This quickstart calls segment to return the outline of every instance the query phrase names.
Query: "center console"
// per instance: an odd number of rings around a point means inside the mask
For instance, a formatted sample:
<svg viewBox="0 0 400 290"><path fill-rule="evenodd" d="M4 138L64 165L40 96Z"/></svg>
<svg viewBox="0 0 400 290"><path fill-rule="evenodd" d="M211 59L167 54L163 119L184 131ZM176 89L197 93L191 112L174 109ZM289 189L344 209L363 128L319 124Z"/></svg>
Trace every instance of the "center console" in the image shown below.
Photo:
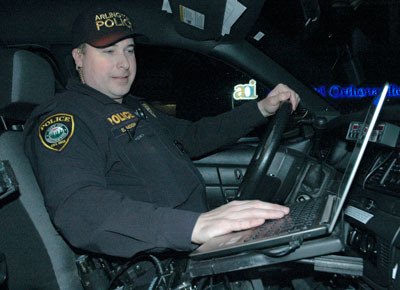
<svg viewBox="0 0 400 290"><path fill-rule="evenodd" d="M400 289L400 233L400 191L398 165L398 159L399 153L393 153L389 155L384 154L377 157L372 170L361 178L362 187L356 192L351 195L351 198L345 210L345 220L350 224L350 229L346 241L348 248L357 255L363 258L364 262L364 269L363 278L375 289Z"/></svg>

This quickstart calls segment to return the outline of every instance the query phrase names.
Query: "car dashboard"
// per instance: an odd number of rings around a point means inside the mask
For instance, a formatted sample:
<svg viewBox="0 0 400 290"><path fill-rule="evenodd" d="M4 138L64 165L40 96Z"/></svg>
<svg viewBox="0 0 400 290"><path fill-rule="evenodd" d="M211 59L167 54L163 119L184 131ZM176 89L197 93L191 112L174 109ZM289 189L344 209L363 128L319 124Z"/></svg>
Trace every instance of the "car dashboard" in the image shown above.
<svg viewBox="0 0 400 290"><path fill-rule="evenodd" d="M386 122L378 121L357 172L344 207L337 235L344 246L335 254L311 258L315 271L335 273L336 277L354 277L358 286L365 285L366 289L398 289L400 282L398 271L400 256L400 142L400 128L397 122ZM346 164L356 140L362 129L360 120L351 118L336 128L330 128L309 138L286 138L282 143L265 177L262 188L266 201L284 204L293 203L323 195L327 192L337 192ZM196 164L206 181L207 187L207 198L211 208L234 199L239 185L255 147L250 140L244 139L233 148L196 161ZM270 260L250 255L233 261L240 264L242 258L255 267L276 264ZM316 251L326 243L334 243L326 237L310 245L306 243L304 251ZM195 274L208 272L207 262L202 261L201 265L197 262L190 266ZM222 262L220 271L228 271L232 260ZM301 263L310 263L309 258L296 260ZM305 136L308 129L301 128L300 135ZM214 270L218 268L218 264L213 264ZM279 263L285 262L284 258ZM321 267L322 262L325 266Z"/></svg>
<svg viewBox="0 0 400 290"><path fill-rule="evenodd" d="M358 287L366 282L366 289L399 289L400 281L398 270L400 258L400 158L400 129L398 121L392 119L389 123L382 117L375 127L353 182L343 210L343 237L344 249L340 255L360 259L362 274L359 278ZM312 188L309 184L316 184L313 169L316 160L323 158L322 172L325 172L322 184L317 190L323 189L324 183L337 184L343 171L351 149L362 130L362 122L353 119L347 122L347 126L327 131L321 139L327 138L320 148L319 159L308 159L303 168L308 169L308 174L303 170L302 186L296 185L298 190L289 194L290 202L312 197ZM352 261L349 265L349 269L356 266ZM346 269L346 262L343 262L342 267ZM335 141L329 135L335 135ZM333 188L327 185L328 190ZM337 136L343 137L338 140Z"/></svg>
<svg viewBox="0 0 400 290"><path fill-rule="evenodd" d="M400 149L400 128L397 122L386 122L382 120L376 125L357 172L343 210L343 239L344 247L342 255L362 260L362 276L359 277L358 286L365 284L372 289L398 289L400 285L398 269L400 258ZM322 191L324 187L323 182L330 191L328 179L331 185L337 183L343 171L345 162L351 150L339 154L333 149L322 148L321 151L337 154L335 158L325 157L326 162L322 167L324 174L324 178L318 177L319 180L323 180L320 187L313 187L309 184L318 184L315 180L315 160L309 159L304 167L307 171L303 171L302 184L296 186L296 190L289 194L290 199L285 200L292 202L318 195L318 191ZM346 128L340 130L343 137L342 141L338 141L334 146L351 149L362 129L361 122L353 119ZM355 266L352 261L348 269ZM341 266L346 268L345 261Z"/></svg>

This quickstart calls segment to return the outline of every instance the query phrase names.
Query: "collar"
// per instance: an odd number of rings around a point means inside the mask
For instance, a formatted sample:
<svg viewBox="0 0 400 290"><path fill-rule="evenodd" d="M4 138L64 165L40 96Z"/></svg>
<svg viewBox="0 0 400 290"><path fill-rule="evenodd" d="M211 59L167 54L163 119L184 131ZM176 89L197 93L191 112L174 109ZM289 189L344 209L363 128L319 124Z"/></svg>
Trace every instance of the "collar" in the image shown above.
<svg viewBox="0 0 400 290"><path fill-rule="evenodd" d="M92 97L103 104L119 104L119 103L104 94L85 84L82 84L78 78L71 78L68 82L66 88L69 90L81 93L82 94ZM125 104L129 106L137 106L138 102L142 101L143 99L144 98L137 97L130 94L126 94L128 95L124 96L122 104Z"/></svg>
<svg viewBox="0 0 400 290"><path fill-rule="evenodd" d="M68 82L66 87L68 91L69 90L80 93L86 95L87 95L95 99L103 104L115 104L119 102L117 102L106 95L91 87L85 84L82 84L78 78L70 78Z"/></svg>

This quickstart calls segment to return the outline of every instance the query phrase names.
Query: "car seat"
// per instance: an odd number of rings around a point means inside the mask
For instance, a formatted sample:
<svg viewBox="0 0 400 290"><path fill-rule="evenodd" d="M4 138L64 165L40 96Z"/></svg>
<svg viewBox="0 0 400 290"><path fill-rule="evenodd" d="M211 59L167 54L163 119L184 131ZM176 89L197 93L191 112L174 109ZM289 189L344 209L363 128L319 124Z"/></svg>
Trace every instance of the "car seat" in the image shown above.
<svg viewBox="0 0 400 290"><path fill-rule="evenodd" d="M52 224L45 207L43 197L23 148L23 124L34 106L52 97L55 92L55 81L52 69L48 62L41 57L29 51L20 49L0 49L0 58L2 62L0 84L0 110L4 129L0 137L0 159L9 161L16 177L19 187L18 197L6 202L0 200L0 252L4 253L6 257L8 270L8 290L27 290L31 289L50 290L82 290L75 262L75 254L55 229Z"/></svg>

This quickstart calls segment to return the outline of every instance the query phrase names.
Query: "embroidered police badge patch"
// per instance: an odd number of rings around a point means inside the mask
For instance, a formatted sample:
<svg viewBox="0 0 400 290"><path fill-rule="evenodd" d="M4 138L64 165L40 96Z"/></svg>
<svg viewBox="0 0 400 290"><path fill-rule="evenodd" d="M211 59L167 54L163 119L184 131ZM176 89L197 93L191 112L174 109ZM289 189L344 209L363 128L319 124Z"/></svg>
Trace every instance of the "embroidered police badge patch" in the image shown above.
<svg viewBox="0 0 400 290"><path fill-rule="evenodd" d="M48 117L40 124L39 129L39 136L42 143L46 148L56 151L62 151L68 143L74 132L74 119L72 115L62 113L58 113Z"/></svg>

